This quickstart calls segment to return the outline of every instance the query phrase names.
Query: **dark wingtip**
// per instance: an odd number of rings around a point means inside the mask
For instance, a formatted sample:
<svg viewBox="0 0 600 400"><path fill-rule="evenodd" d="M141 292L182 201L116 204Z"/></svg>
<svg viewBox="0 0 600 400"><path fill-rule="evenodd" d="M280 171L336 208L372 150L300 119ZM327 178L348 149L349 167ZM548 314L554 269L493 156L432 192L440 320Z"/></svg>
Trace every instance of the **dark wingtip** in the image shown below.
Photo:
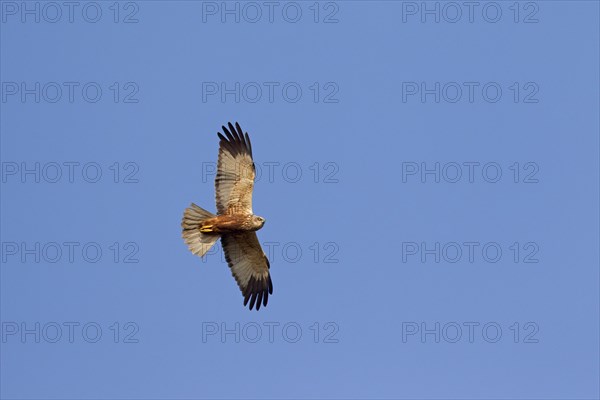
<svg viewBox="0 0 600 400"><path fill-rule="evenodd" d="M230 131L232 135L236 141L239 141L239 136L236 130L230 121L229 123L228 121L228 126Z"/></svg>
<svg viewBox="0 0 600 400"><path fill-rule="evenodd" d="M272 294L272 282L270 276L269 276L266 281L263 279L255 279L255 277L251 277L248 283L243 292L244 300L244 306L248 305L249 310L256 309L257 311L262 307L266 307L268 303L268 299L270 294Z"/></svg>
<svg viewBox="0 0 600 400"><path fill-rule="evenodd" d="M252 145L248 134L246 131L245 136L245 138L250 155L252 155Z"/></svg>
<svg viewBox="0 0 600 400"><path fill-rule="evenodd" d="M257 300L256 309L257 311L259 310L261 305L263 301L264 290L258 293Z"/></svg>
<svg viewBox="0 0 600 400"><path fill-rule="evenodd" d="M234 154L243 153L248 153L252 158L252 147L249 136L247 132L244 134L238 122L235 122L235 127L231 122L227 122L227 128L224 124L222 127L223 135L219 132L217 133L221 142L223 142L228 150Z"/></svg>
<svg viewBox="0 0 600 400"><path fill-rule="evenodd" d="M222 129L224 133L227 137L227 138L230 143L234 143L235 141L234 137L233 137L232 133L230 133L228 129L223 125L222 124Z"/></svg>
<svg viewBox="0 0 600 400"><path fill-rule="evenodd" d="M253 293L251 297L249 308L251 311L254 306L257 298L257 294L255 293Z"/></svg>

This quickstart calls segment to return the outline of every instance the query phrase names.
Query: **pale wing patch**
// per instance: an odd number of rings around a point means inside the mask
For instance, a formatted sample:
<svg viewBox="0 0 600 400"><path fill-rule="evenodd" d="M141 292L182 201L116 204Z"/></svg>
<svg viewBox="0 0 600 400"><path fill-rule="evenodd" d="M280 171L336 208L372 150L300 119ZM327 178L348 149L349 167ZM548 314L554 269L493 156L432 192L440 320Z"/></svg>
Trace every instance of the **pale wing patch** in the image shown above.
<svg viewBox="0 0 600 400"><path fill-rule="evenodd" d="M250 301L249 309L252 309L256 303L256 311L262 306L267 306L268 297L273 291L272 281L269 272L269 262L261 247L255 232L245 232L247 233L229 234L221 236L222 245L225 256L234 277L244 297L244 306Z"/></svg>
<svg viewBox="0 0 600 400"><path fill-rule="evenodd" d="M229 129L224 126L222 128L226 137L219 133L220 140L217 175L215 181L217 210L219 214L252 214L252 194L255 176L255 168L252 156L252 152L250 140L248 134L244 134L237 122L235 127L229 122Z"/></svg>

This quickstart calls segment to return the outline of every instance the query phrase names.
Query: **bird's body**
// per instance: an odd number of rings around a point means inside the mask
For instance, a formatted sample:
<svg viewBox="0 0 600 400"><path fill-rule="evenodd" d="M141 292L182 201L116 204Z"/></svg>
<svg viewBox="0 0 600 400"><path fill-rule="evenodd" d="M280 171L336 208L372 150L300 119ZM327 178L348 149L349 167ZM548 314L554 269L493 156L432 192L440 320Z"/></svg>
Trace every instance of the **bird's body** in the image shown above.
<svg viewBox="0 0 600 400"><path fill-rule="evenodd" d="M243 133L238 123L234 126L229 122L228 128L222 127L225 136L218 132L220 140L217 175L215 180L217 215L211 213L194 204L186 209L182 221L183 237L191 252L202 257L220 237L227 262L244 296L244 306L250 301L250 310L256 305L256 310L267 305L268 297L273 291L272 281L269 272L270 264L259 243L256 231L262 228L265 222L264 218L254 215L252 209L252 192L256 173L252 155L252 148L248 133Z"/></svg>
<svg viewBox="0 0 600 400"><path fill-rule="evenodd" d="M218 215L203 221L200 227L200 232L205 233L221 234L226 233L241 233L249 231L258 231L264 224L264 219L255 215L243 214L232 214L230 215Z"/></svg>

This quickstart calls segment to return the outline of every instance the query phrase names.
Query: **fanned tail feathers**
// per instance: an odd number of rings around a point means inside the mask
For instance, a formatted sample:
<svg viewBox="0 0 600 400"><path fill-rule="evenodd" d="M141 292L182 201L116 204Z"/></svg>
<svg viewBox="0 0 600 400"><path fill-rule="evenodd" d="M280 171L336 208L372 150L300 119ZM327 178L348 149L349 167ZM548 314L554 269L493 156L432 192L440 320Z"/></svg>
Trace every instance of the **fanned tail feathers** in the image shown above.
<svg viewBox="0 0 600 400"><path fill-rule="evenodd" d="M182 237L192 253L202 257L213 245L219 239L220 235L216 234L208 234L200 232L200 228L204 220L215 217L216 216L193 203L185 210L181 225L183 230Z"/></svg>

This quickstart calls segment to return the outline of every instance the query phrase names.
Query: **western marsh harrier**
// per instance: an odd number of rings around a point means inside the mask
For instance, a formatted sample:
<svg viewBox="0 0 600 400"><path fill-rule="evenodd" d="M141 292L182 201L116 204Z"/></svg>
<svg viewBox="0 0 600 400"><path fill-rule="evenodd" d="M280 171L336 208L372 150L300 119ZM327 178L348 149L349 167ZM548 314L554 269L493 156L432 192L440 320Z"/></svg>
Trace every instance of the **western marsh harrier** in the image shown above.
<svg viewBox="0 0 600 400"><path fill-rule="evenodd" d="M237 122L234 127L230 122L227 127L222 127L224 134L218 133L219 142L218 168L215 181L217 216L192 203L186 210L182 219L183 237L191 252L202 257L220 237L225 256L232 273L244 297L244 307L250 302L249 310L256 306L256 311L267 304L269 295L274 291L269 271L270 264L258 241L256 231L263 227L265 219L252 213L252 194L256 172L253 160L251 143L247 131L245 135Z"/></svg>

